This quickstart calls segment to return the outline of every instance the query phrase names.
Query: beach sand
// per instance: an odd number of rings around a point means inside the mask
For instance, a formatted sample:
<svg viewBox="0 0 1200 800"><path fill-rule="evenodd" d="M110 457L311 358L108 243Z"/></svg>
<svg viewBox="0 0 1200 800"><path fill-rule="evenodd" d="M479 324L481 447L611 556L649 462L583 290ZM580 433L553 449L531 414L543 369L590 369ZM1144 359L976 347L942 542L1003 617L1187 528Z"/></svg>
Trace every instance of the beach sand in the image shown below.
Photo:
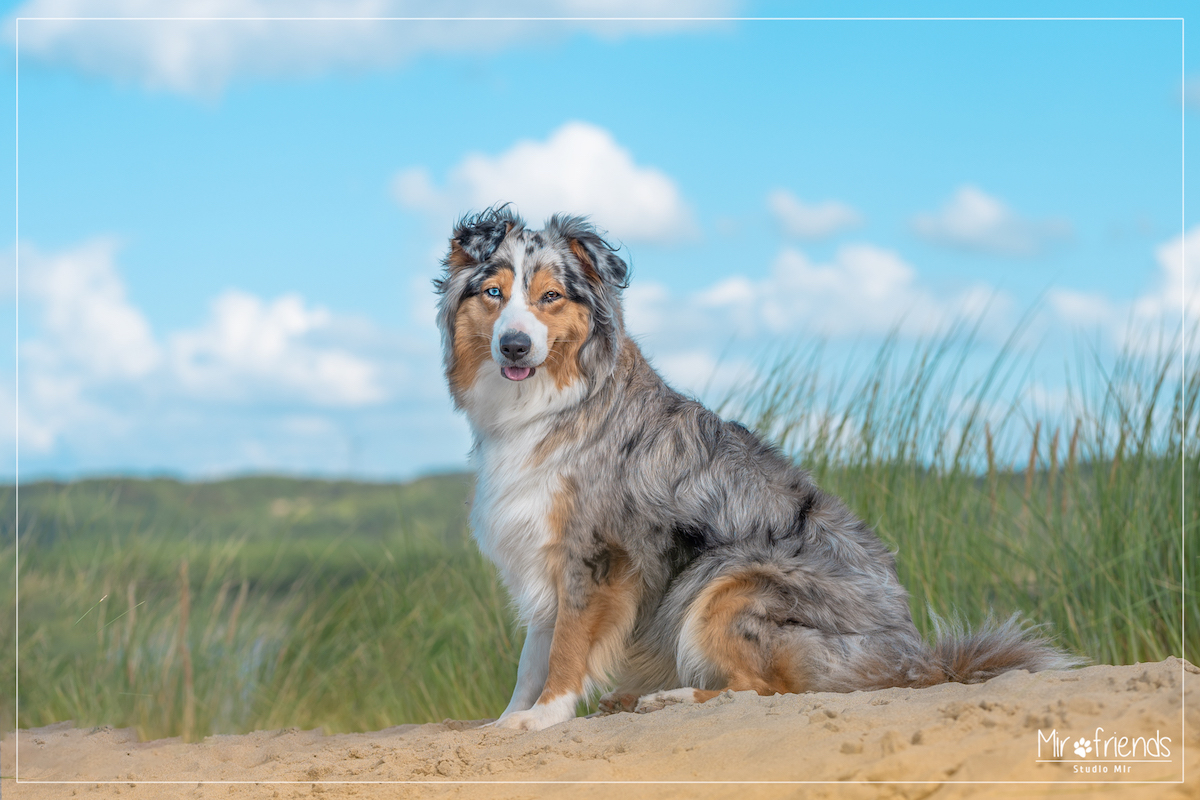
<svg viewBox="0 0 1200 800"><path fill-rule="evenodd" d="M671 798L998 798L1045 797L1200 798L1200 669L1171 657L1164 662L1037 673L1012 672L978 685L947 684L931 688L759 697L750 692L727 693L701 705L676 705L657 712L578 719L535 733L479 728L476 722L405 725L370 733L330 735L296 729L210 737L193 744L174 739L139 742L131 730L78 728L67 723L18 732L19 780L0 783L3 798L391 798ZM0 744L0 770L7 779L18 773L13 736ZM1056 761L1050 732L1067 743ZM1073 750L1081 738L1093 747L1082 759Z"/></svg>

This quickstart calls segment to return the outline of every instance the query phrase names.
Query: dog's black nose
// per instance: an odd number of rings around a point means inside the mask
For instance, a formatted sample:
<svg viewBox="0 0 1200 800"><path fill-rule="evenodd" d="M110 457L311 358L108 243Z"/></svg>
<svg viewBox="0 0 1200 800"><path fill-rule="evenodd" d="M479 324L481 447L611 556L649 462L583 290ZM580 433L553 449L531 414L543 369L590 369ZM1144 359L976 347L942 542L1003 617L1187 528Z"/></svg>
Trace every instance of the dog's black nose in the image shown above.
<svg viewBox="0 0 1200 800"><path fill-rule="evenodd" d="M527 355L531 347L531 340L527 333L511 331L502 335L500 341L500 352L511 361L518 361Z"/></svg>

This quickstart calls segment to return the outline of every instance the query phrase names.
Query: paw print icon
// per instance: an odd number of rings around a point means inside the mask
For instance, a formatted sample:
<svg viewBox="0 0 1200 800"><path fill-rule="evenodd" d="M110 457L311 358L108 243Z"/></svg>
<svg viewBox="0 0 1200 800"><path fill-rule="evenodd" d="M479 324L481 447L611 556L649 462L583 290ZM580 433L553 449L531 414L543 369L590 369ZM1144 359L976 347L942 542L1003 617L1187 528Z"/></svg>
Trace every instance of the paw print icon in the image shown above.
<svg viewBox="0 0 1200 800"><path fill-rule="evenodd" d="M1090 754L1093 748L1091 740L1081 738L1074 744L1074 751L1079 758L1083 758Z"/></svg>

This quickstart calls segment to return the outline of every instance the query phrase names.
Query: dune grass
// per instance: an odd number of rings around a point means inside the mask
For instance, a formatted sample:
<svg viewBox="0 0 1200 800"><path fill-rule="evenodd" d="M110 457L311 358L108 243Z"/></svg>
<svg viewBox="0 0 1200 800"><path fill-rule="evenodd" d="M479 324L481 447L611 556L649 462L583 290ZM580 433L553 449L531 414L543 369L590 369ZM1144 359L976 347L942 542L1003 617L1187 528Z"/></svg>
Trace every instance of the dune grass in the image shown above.
<svg viewBox="0 0 1200 800"><path fill-rule="evenodd" d="M1194 366L1182 377L1178 343L1124 354L1108 365L1082 353L1065 394L1048 402L1033 397L1011 347L1004 347L983 376L968 383L964 366L976 348L970 332L957 331L902 352L891 339L859 379L822 380L820 348L775 360L771 368L726 401L724 411L771 437L812 472L820 485L844 498L893 547L918 627L931 634L934 615L974 622L1021 612L1030 622L1044 623L1065 647L1098 663L1132 663L1183 654L1185 630L1193 653L1200 625L1198 538L1200 454L1196 412L1200 373Z"/></svg>
<svg viewBox="0 0 1200 800"><path fill-rule="evenodd" d="M509 689L521 642L497 579L469 540L465 518L469 476L445 476L396 487L256 478L204 486L157 482L115 480L23 487L21 495L20 659L21 727L61 720L135 727L144 739L295 726L336 731L375 729L405 722L480 717ZM363 528L354 508L377 511L374 526ZM12 572L12 547L0 554L0 567ZM12 652L12 631L5 630L4 645ZM11 596L0 612L12 616ZM12 681L11 664L0 679Z"/></svg>
<svg viewBox="0 0 1200 800"><path fill-rule="evenodd" d="M377 729L403 723L495 716L503 708L514 681L522 634L512 621L502 587L469 538L466 521L469 476L438 476L398 486L255 477L212 483L116 479L21 486L19 517L11 487L0 503L5 539L0 551L0 616L14 619L15 536L20 536L20 626L0 625L0 647L11 654L20 631L20 727L35 727L61 720L135 728L144 739L300 726L334 732ZM932 631L932 613L973 622L1018 611L1049 629L1066 648L1101 663L1129 663L1194 652L1200 625L1196 481L1200 463L1195 411L1200 375L1194 368L1181 380L1177 347L1159 347L1151 357L1128 355L1107 366L1087 355L1079 358L1068 397L1037 406L1022 388L1022 368L1005 351L980 380L965 381L972 337L953 333L906 351L890 340L865 372L829 374L819 350L790 352L727 400L722 410L774 438L893 544L919 627ZM9 728L14 717L12 658L0 665L0 717Z"/></svg>

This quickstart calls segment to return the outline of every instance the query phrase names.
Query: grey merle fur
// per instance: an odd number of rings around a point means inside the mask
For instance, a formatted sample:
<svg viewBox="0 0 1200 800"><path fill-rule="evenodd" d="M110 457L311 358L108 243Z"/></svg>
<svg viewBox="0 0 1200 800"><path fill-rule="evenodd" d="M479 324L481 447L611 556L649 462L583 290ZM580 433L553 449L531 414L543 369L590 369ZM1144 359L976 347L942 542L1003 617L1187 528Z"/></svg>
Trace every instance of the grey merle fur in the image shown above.
<svg viewBox="0 0 1200 800"><path fill-rule="evenodd" d="M764 662L783 657L794 669L793 691L843 691L985 679L1009 669L1041 670L1078 664L1015 616L972 633L948 627L932 646L916 630L892 554L875 533L836 497L821 490L806 472L740 424L727 421L666 385L624 330L620 293L629 278L625 263L584 218L554 216L542 232L533 232L506 206L461 219L452 238L476 262L464 267L447 262L436 287L441 296L439 318L450 370L456 309L490 269L503 268L489 261L507 236L532 249L548 250L571 299L587 306L591 317L589 341L578 357L587 389L578 404L542 419L544 452L557 454L563 484L580 487L564 535L560 601L584 606L595 587L613 579L613 564L622 559L636 576L637 611L631 628L622 633L622 657L614 667L620 690L637 693L686 686L721 690L729 680L713 663L681 649L685 619L703 589L724 576L744 576L756 585L755 602L735 620L736 634L754 646ZM571 242L582 248L590 264L578 258Z"/></svg>

